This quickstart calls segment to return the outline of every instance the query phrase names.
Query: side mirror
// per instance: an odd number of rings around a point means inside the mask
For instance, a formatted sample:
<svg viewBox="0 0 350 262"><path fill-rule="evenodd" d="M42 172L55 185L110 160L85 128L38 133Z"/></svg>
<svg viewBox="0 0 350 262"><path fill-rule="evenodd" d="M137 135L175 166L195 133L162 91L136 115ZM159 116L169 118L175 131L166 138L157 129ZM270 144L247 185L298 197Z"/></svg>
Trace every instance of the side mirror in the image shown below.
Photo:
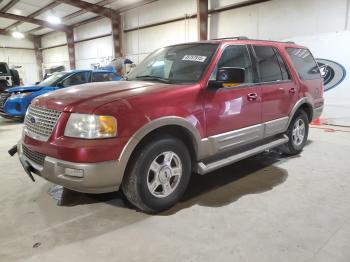
<svg viewBox="0 0 350 262"><path fill-rule="evenodd" d="M63 88L64 86L62 82L58 82L56 86L60 88Z"/></svg>
<svg viewBox="0 0 350 262"><path fill-rule="evenodd" d="M40 81L38 81L34 83L36 84L34 85L38 85L40 82Z"/></svg>
<svg viewBox="0 0 350 262"><path fill-rule="evenodd" d="M216 87L231 87L239 85L245 82L245 70L244 68L230 67L222 67L217 70L216 80L214 80L210 81L210 85Z"/></svg>

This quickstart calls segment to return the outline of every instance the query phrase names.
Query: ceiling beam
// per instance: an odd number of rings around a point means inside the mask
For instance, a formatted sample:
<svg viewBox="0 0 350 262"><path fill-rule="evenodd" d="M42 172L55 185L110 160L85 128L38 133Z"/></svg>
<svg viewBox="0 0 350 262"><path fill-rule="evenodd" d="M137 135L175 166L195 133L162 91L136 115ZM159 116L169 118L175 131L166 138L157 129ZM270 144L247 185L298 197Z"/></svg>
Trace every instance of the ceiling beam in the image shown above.
<svg viewBox="0 0 350 262"><path fill-rule="evenodd" d="M117 10L118 12L122 13L130 10L133 9L149 4L155 2L160 1L158 0L142 0L144 1L133 3L135 4L128 5Z"/></svg>
<svg viewBox="0 0 350 262"><path fill-rule="evenodd" d="M89 12L89 11L85 9L82 9L78 11L68 15L63 18L63 21L65 21L69 20L78 16ZM103 0L98 2L94 5L103 6L104 6L112 3L116 1L117 0Z"/></svg>
<svg viewBox="0 0 350 262"><path fill-rule="evenodd" d="M207 40L208 28L208 0L197 0L197 26L198 36L198 40Z"/></svg>
<svg viewBox="0 0 350 262"><path fill-rule="evenodd" d="M0 29L0 35L13 36L10 34L12 33L4 29ZM24 34L26 39L33 41L31 40L33 40L33 36L29 34Z"/></svg>
<svg viewBox="0 0 350 262"><path fill-rule="evenodd" d="M9 19L16 20L29 23L36 24L45 27L50 28L54 30L62 31L66 32L66 31L70 30L70 27L60 24L55 25L43 20L38 19L34 18L17 15L3 12L0 12L0 17L6 18Z"/></svg>
<svg viewBox="0 0 350 262"><path fill-rule="evenodd" d="M69 20L84 14L87 13L88 13L88 11L84 9L82 9L80 10L75 12L67 15L61 18L62 20L62 22L66 22ZM103 0L96 3L96 5L98 5L102 6L110 4L116 1L117 0ZM32 29L26 32L29 33L33 33L38 31L44 28L42 27L39 27ZM86 23L89 22L89 19L85 20L84 19L84 23L86 20ZM97 20L96 16L95 18L94 16L94 21ZM56 2L54 2L58 4L60 3ZM78 23L80 23L79 21Z"/></svg>
<svg viewBox="0 0 350 262"><path fill-rule="evenodd" d="M0 10L2 12L6 12L19 2L21 0L13 0L11 1Z"/></svg>
<svg viewBox="0 0 350 262"><path fill-rule="evenodd" d="M26 17L33 18L53 8L59 5L59 3L57 2L53 2L36 11L32 13L28 16ZM24 22L21 21L19 21L5 28L7 30L9 30L18 26Z"/></svg>
<svg viewBox="0 0 350 262"><path fill-rule="evenodd" d="M74 6L87 11L87 12L91 12L101 16L111 18L113 13L116 12L115 10L101 6L100 6L96 4L91 4L91 3L79 0L57 0L57 2L58 2Z"/></svg>

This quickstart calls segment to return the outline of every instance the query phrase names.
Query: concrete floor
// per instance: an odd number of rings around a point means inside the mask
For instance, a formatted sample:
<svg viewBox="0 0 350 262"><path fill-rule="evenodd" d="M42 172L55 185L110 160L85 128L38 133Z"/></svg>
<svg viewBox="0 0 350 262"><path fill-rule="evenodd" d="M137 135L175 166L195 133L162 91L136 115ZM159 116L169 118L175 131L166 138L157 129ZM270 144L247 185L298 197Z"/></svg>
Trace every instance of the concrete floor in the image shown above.
<svg viewBox="0 0 350 262"><path fill-rule="evenodd" d="M300 157L282 158L276 153L260 155L230 166L205 176L194 176L184 199L170 211L154 216L147 215L136 211L125 203L118 193L95 195L78 194L53 185L39 178L36 183L32 183L22 169L17 157L11 158L5 153L20 137L21 125L0 118L0 261L168 261L294 261L333 261L350 261L350 129L329 129L325 126L311 128L309 143Z"/></svg>

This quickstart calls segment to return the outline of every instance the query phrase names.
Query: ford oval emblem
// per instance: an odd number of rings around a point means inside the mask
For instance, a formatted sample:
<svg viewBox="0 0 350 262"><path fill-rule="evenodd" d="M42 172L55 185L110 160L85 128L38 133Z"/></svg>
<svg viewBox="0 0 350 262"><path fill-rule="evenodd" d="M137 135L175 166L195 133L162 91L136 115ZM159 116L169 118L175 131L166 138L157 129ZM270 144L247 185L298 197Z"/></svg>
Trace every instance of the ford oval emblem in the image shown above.
<svg viewBox="0 0 350 262"><path fill-rule="evenodd" d="M30 119L29 119L32 124L36 124L37 121L35 117L34 116L30 116Z"/></svg>

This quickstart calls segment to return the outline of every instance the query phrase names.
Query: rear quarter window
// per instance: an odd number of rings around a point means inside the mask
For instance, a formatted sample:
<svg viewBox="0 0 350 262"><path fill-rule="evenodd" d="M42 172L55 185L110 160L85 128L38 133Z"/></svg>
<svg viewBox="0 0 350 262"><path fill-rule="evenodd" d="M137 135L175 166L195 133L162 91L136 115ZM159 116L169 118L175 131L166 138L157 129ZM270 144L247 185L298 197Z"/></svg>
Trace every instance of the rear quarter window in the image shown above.
<svg viewBox="0 0 350 262"><path fill-rule="evenodd" d="M320 73L319 68L311 53L308 49L300 48L286 48L286 50L290 57L295 68L299 75L300 79L305 80L320 79L321 77Z"/></svg>

